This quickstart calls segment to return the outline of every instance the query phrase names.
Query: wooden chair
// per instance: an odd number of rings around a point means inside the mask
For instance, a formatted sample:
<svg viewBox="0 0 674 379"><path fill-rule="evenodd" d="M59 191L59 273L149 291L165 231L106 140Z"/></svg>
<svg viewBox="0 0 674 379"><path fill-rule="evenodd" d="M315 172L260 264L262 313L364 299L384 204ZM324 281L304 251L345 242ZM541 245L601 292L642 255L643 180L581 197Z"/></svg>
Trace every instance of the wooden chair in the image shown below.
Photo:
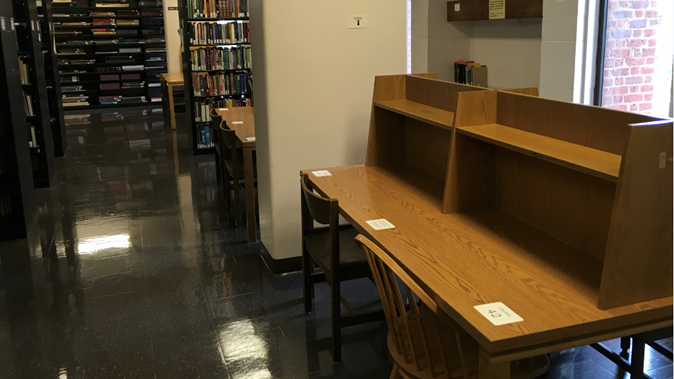
<svg viewBox="0 0 674 379"><path fill-rule="evenodd" d="M301 179L302 197L301 201L302 219L302 257L305 312L311 312L314 283L326 281L331 289L331 331L332 339L331 348L334 362L341 361L341 328L383 319L383 314L381 310L357 313L353 307L341 293L341 282L358 278L369 277L370 273L366 258L354 241L357 232L351 225L339 226L339 209L337 200L322 197L314 192L306 174ZM349 311L349 315L342 315L340 303L344 303L345 308ZM326 227L314 227L314 221L320 224L329 225ZM319 266L322 272L314 273L315 264Z"/></svg>
<svg viewBox="0 0 674 379"><path fill-rule="evenodd" d="M218 139L220 147L219 158L221 162L222 174L222 180L226 203L228 206L232 205L234 210L236 226L240 226L242 222L241 216L243 212L241 210L241 189L244 180L243 157L242 147L234 131L228 128L225 121L221 121L217 129L219 134ZM233 191L234 203L231 204L230 191ZM254 164L254 177L257 177L256 164Z"/></svg>
<svg viewBox="0 0 674 379"><path fill-rule="evenodd" d="M211 128L214 141L215 151L216 172L217 178L217 183L220 184L222 180L221 154L221 148L219 140L219 134L218 130L221 122L222 122L222 117L217 113L215 108L210 110L211 124Z"/></svg>
<svg viewBox="0 0 674 379"><path fill-rule="evenodd" d="M391 379L399 377L427 379L434 378L476 378L478 374L478 343L441 310L438 306L390 256L364 236L358 235L355 240L365 253L380 295L389 329L388 346L395 362L391 375ZM513 362L511 366L511 378L523 379L534 378L546 372L549 363L546 355Z"/></svg>

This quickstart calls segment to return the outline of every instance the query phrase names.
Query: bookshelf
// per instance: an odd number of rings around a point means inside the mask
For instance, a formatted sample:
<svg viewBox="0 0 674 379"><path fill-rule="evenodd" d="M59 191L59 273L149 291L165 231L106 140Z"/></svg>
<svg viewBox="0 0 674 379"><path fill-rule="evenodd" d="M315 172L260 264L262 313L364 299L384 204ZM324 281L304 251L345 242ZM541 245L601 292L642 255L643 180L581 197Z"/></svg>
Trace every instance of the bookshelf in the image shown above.
<svg viewBox="0 0 674 379"><path fill-rule="evenodd" d="M13 2L1 2L0 8L0 101L4 106L0 107L0 239L6 239L25 238L36 211L35 196L30 151L26 138L26 129L27 125L22 98L22 87L19 76L17 37L14 29L9 23L14 16Z"/></svg>
<svg viewBox="0 0 674 379"><path fill-rule="evenodd" d="M54 36L64 109L83 109L141 105L152 103L161 103L161 91L160 74L167 72L166 49L162 2L157 0L64 0L53 3L53 14Z"/></svg>
<svg viewBox="0 0 674 379"><path fill-rule="evenodd" d="M216 108L226 108L244 106L252 106L252 67L248 4L248 0L227 0L219 1L197 0L178 0L183 46L182 56L185 91L186 110L190 118L190 126L192 130L190 134L191 144L195 155L214 153L213 141L215 134L211 127L210 110Z"/></svg>
<svg viewBox="0 0 674 379"><path fill-rule="evenodd" d="M45 63L42 51L42 37L36 2L32 0L13 0L14 24L17 40L19 63L19 71L27 128L26 133L31 157L34 185L38 188L49 187L55 174L54 149L52 133L51 119L49 111L47 89L45 74Z"/></svg>
<svg viewBox="0 0 674 379"><path fill-rule="evenodd" d="M61 87L58 72L58 64L53 31L52 2L45 0L38 0L38 14L40 22L40 29L42 33L42 46L45 68L45 76L46 80L51 129L54 143L54 156L60 157L65 155L67 144L65 133L65 123L63 111L63 107L61 103Z"/></svg>

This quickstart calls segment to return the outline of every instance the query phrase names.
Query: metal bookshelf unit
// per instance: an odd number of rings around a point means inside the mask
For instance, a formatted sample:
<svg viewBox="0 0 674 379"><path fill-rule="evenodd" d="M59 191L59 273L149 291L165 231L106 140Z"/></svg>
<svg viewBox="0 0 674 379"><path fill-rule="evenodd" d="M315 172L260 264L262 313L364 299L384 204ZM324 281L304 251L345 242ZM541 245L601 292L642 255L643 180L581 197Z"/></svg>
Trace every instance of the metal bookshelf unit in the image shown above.
<svg viewBox="0 0 674 379"><path fill-rule="evenodd" d="M19 70L26 121L26 144L29 145L32 165L33 179L36 188L49 187L55 174L54 149L45 75L45 64L42 49L42 34L35 0L13 0L14 24L9 26L14 28L16 33L19 59Z"/></svg>
<svg viewBox="0 0 674 379"><path fill-rule="evenodd" d="M247 0L178 0L183 47L182 56L185 90L186 113L190 116L190 141L195 155L213 153L215 134L211 127L210 110L216 108L225 108L241 106L252 106L252 63L250 49L250 34Z"/></svg>
<svg viewBox="0 0 674 379"><path fill-rule="evenodd" d="M0 239L4 240L9 239L26 238L27 230L33 221L36 209L30 150L26 138L27 124L22 97L23 88L20 81L18 60L17 37L14 26L9 24L14 17L13 2L0 2L0 101L3 105L0 109Z"/></svg>
<svg viewBox="0 0 674 379"><path fill-rule="evenodd" d="M144 105L161 102L160 74L167 72L166 51L162 3L158 0L64 0L58 1L52 0L54 37L57 56L64 110L75 109L108 108L123 106Z"/></svg>

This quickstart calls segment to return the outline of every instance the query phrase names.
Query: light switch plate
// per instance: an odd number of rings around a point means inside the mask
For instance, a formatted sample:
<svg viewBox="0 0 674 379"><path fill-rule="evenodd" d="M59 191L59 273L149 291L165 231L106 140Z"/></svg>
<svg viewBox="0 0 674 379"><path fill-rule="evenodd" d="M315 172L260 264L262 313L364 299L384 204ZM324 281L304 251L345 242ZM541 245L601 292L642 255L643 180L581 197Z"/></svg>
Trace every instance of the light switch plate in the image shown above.
<svg viewBox="0 0 674 379"><path fill-rule="evenodd" d="M349 15L349 19L348 20L349 24L348 28L351 29L357 29L368 28L369 24L369 18L367 14L355 14L353 15Z"/></svg>

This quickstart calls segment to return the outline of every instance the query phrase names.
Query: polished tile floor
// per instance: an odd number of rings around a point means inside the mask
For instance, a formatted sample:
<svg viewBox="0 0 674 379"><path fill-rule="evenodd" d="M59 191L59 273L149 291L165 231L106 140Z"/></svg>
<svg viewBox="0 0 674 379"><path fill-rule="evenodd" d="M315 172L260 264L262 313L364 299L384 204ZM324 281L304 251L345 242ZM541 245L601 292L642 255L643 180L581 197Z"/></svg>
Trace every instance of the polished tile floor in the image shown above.
<svg viewBox="0 0 674 379"><path fill-rule="evenodd" d="M378 323L345 330L342 364L332 364L328 349L329 323L327 286L316 287L316 312L304 315L301 298L301 276L297 273L273 276L260 259L258 244L247 244L245 230L228 227L228 216L220 199L212 156L192 157L185 133L166 130L160 109L132 108L114 111L77 112L68 116L67 132L69 147L66 158L58 159L58 173L51 188L38 191L39 215L28 239L0 243L1 272L0 291L0 378L319 378L387 378L392 365L385 343L386 324ZM544 378L623 378L616 366L586 346L551 355L552 366ZM346 284L344 291L357 307L370 307L378 301L375 288L368 282ZM647 371L656 378L672 378L672 364L649 350Z"/></svg>

